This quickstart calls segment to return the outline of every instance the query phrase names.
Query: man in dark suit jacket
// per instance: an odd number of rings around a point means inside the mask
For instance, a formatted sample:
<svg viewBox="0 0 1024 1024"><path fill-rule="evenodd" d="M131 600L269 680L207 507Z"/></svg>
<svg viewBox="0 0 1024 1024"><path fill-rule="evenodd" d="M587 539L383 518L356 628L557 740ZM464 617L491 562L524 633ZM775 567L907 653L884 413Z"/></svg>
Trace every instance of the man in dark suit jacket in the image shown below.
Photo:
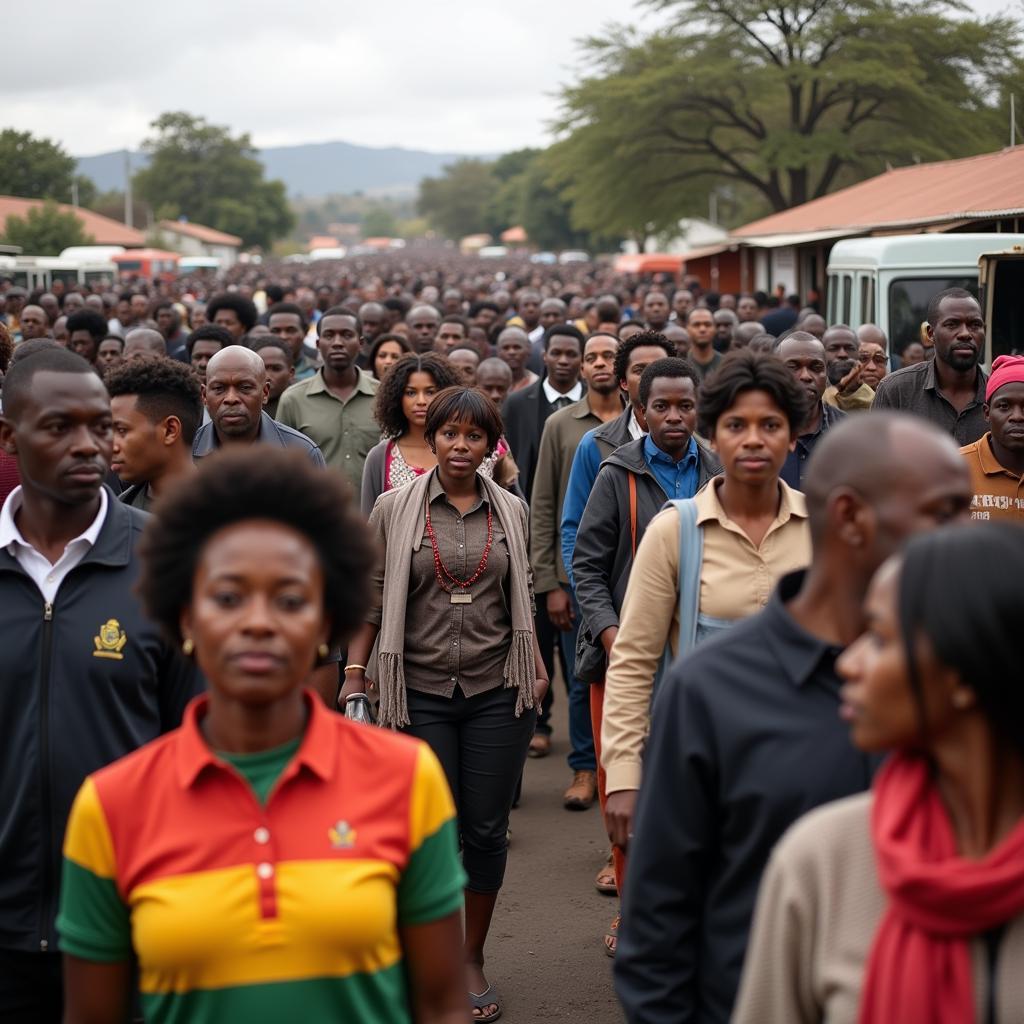
<svg viewBox="0 0 1024 1024"><path fill-rule="evenodd" d="M520 472L519 483L525 498L530 499L542 432L547 419L552 413L582 398L585 387L580 378L584 337L575 325L557 322L544 335L544 363L545 375L541 380L509 395L503 406L505 436Z"/></svg>

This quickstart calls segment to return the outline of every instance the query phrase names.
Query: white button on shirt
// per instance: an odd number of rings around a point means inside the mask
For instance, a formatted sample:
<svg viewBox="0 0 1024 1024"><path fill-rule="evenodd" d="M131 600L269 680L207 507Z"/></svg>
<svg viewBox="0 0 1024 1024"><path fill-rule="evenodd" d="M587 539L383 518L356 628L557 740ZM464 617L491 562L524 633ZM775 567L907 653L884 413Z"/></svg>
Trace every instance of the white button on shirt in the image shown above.
<svg viewBox="0 0 1024 1024"><path fill-rule="evenodd" d="M47 604L53 602L63 581L71 570L80 564L95 543L105 520L108 508L108 496L105 488L100 489L100 508L94 520L86 530L67 544L60 558L53 564L26 541L15 523L15 516L23 504L22 487L17 487L8 497L0 511L0 549L6 549L36 584Z"/></svg>

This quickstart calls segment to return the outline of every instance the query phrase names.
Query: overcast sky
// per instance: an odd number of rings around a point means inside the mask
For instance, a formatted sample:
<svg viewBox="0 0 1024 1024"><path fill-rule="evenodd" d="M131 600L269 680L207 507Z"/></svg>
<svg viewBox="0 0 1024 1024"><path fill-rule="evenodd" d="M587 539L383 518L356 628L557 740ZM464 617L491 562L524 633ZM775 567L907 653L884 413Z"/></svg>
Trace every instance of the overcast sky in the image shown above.
<svg viewBox="0 0 1024 1024"><path fill-rule="evenodd" d="M315 0L173 0L169 4L132 6L113 0L52 0L44 6L16 4L5 11L5 47L0 65L1 127L14 127L57 140L78 157L140 144L152 119L164 110L181 109L250 134L258 147L339 140L362 144L460 152L498 152L549 141L547 126L556 113L558 86L572 79L581 57L573 41L613 21L637 21L654 27L651 14L627 0L348 0L336 4ZM986 13L1021 9L1021 0L974 0L971 7Z"/></svg>

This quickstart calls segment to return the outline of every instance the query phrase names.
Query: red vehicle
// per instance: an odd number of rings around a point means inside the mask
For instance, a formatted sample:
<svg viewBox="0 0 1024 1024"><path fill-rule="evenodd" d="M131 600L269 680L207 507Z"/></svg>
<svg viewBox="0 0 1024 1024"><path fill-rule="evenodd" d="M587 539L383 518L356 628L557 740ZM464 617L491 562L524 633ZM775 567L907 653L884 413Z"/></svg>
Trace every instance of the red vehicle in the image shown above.
<svg viewBox="0 0 1024 1024"><path fill-rule="evenodd" d="M134 249L112 256L110 260L117 265L119 276L122 280L137 278L143 278L153 281L173 281L177 276L180 257L177 253L154 249Z"/></svg>

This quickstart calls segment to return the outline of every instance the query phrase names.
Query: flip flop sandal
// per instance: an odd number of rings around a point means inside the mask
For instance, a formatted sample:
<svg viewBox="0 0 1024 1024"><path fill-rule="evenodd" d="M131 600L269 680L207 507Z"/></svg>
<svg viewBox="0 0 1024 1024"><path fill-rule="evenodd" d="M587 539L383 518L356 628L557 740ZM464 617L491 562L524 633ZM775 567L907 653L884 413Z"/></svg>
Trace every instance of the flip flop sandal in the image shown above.
<svg viewBox="0 0 1024 1024"><path fill-rule="evenodd" d="M607 861L598 872L595 879L595 886L598 892L608 895L617 895L617 888L613 863L613 859L610 855Z"/></svg>
<svg viewBox="0 0 1024 1024"><path fill-rule="evenodd" d="M604 938L605 951L607 956L614 958L616 953L617 941L617 934L621 920L621 914L617 914L610 926Z"/></svg>
<svg viewBox="0 0 1024 1024"><path fill-rule="evenodd" d="M488 985L487 989L481 994L469 992L471 1008L483 1011L490 1005L497 1005L497 1010L489 1015L473 1016L473 1021L490 1022L497 1020L502 1014L502 1008L498 997L492 985Z"/></svg>

